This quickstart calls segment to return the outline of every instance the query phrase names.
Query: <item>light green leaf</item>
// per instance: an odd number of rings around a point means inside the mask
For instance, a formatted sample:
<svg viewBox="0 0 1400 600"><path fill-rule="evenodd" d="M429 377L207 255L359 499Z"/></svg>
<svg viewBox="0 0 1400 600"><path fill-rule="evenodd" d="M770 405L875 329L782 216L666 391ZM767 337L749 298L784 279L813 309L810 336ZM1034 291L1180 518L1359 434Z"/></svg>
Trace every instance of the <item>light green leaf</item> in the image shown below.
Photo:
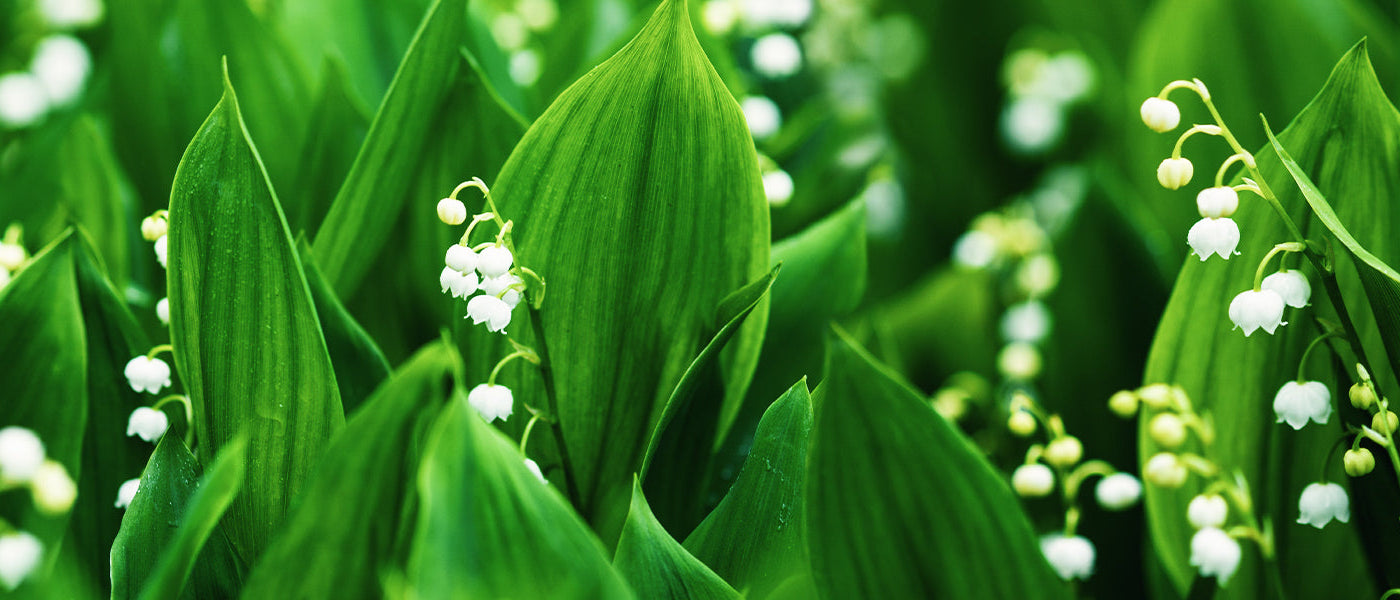
<svg viewBox="0 0 1400 600"><path fill-rule="evenodd" d="M740 594L678 543L655 518L645 500L640 482L634 483L631 507L619 541L613 564L638 595L644 598L685 600L690 599L740 598Z"/></svg>
<svg viewBox="0 0 1400 600"><path fill-rule="evenodd" d="M247 483L224 522L228 534L243 561L255 561L272 536L332 433L344 424L336 381L315 309L281 209L242 120L232 85L225 79L225 95L190 144L175 178L170 206L168 290L176 368L193 403L200 455L207 464L221 447L245 430L249 437Z"/></svg>
<svg viewBox="0 0 1400 600"><path fill-rule="evenodd" d="M807 499L808 537L813 570L825 598L1068 598L1068 587L1059 581L1043 558L1028 521L1011 489L974 446L934 411L921 396L901 382L839 330L829 337L826 379L815 394L816 421L809 465Z"/></svg>
<svg viewBox="0 0 1400 600"><path fill-rule="evenodd" d="M752 145L739 107L703 56L681 0L666 0L631 43L564 92L534 124L506 164L491 193L503 215L513 220L517 262L539 272L549 284L541 310L520 316L510 333L545 357L544 370L513 365L503 372L519 399L557 414L563 451L545 461L563 464L568 494L607 542L616 539L629 506L632 475L641 465L650 437L674 388L708 338L715 308L727 293L760 278L768 267L768 216ZM761 304L738 332L722 358L721 371L729 382L716 431L726 431L756 362L767 310ZM465 329L466 356L481 357L467 372L479 372L507 351L499 339L477 329Z"/></svg>
<svg viewBox="0 0 1400 600"><path fill-rule="evenodd" d="M753 439L752 448L737 479L719 504L685 540L685 547L723 578L750 598L765 598L788 579L810 573L806 534L805 505L807 450L813 423L813 409L805 378L794 385L765 411Z"/></svg>
<svg viewBox="0 0 1400 600"><path fill-rule="evenodd" d="M64 137L58 153L62 162L58 176L61 191L60 202L66 209L68 221L82 225L93 240L95 253L106 267L106 274L115 286L124 286L129 274L128 251L132 234L129 230L123 189L123 175L113 153L110 141L92 117L84 116L75 120Z"/></svg>
<svg viewBox="0 0 1400 600"><path fill-rule="evenodd" d="M334 369L343 408L346 415L351 415L389 375L390 368L383 354L370 336L348 312L319 272L310 248L302 238L298 244L299 256L315 308L321 322L329 357Z"/></svg>
<svg viewBox="0 0 1400 600"><path fill-rule="evenodd" d="M487 425L460 394L450 403L427 438L418 479L420 505L407 577L421 598L495 598L500 597L578 599L631 598L632 594L608 562L601 543L554 488L527 470L519 450L509 440Z"/></svg>
<svg viewBox="0 0 1400 600"><path fill-rule="evenodd" d="M292 230L296 233L316 231L350 169L369 128L369 119L366 109L352 97L344 64L336 60L328 59L322 65L321 89L311 112L310 122L301 143L297 172L290 193L296 197L289 219Z"/></svg>
<svg viewBox="0 0 1400 600"><path fill-rule="evenodd" d="M355 66L346 81L355 98L372 106L378 104L384 95L402 58L431 2L427 0L408 0L386 3L369 0L302 0L294 2L270 3L270 20L307 65L323 64L329 60Z"/></svg>
<svg viewBox="0 0 1400 600"><path fill-rule="evenodd" d="M1277 243L1292 240L1281 219L1263 200L1245 195L1234 218L1242 233L1237 255L1226 262L1187 258L1162 318L1145 368L1145 381L1181 384L1198 411L1209 412L1221 437L1208 457L1230 473L1238 469L1255 489L1255 503L1275 525L1283 583L1290 597L1353 597L1374 595L1354 528L1332 527L1320 531L1296 525L1298 493L1318 477L1338 432L1321 426L1295 431L1276 423L1271 401L1283 383L1295 378L1302 348L1317 332L1309 312L1289 311L1284 318L1291 323L1273 335L1257 332L1248 338L1235 329L1226 311L1235 295L1251 287L1260 259ZM1394 227L1392 199L1400 190L1400 158L1391 147L1400 130L1400 121L1376 82L1362 44L1339 61L1326 85L1278 139L1296 152L1303 170L1317 175L1318 187L1333 197L1347 199L1335 207L1343 220L1367 221L1379 230ZM1189 562L1190 539L1195 530L1186 519L1186 504L1202 489L1197 478L1178 491L1148 486L1145 498L1152 547L1179 593L1185 593L1197 574ZM1307 205L1274 151L1267 146L1255 156L1262 174L1293 220L1309 235L1319 231L1309 219ZM1247 550L1239 570L1219 593L1222 598L1267 598L1269 574L1256 551ZM1350 382L1338 382L1329 363L1319 359L1305 369L1305 376L1325 382L1339 400ZM1147 433L1145 419L1139 429L1139 454L1144 460L1160 450ZM1312 310L1335 322L1320 285L1315 287ZM1373 330L1361 332L1369 347L1380 344ZM1344 405L1336 417L1352 421L1351 408ZM1305 575L1319 569L1334 574L1322 579ZM1359 284L1353 295L1343 280L1343 295L1360 298Z"/></svg>
<svg viewBox="0 0 1400 600"><path fill-rule="evenodd" d="M332 441L325 458L313 473L281 532L253 571L242 594L243 598L382 598L386 593L381 584L381 574L402 568L413 525L396 517L417 512L416 487L423 440L446 404L453 373L460 361L451 347L436 343L419 352L377 391Z"/></svg>
<svg viewBox="0 0 1400 600"><path fill-rule="evenodd" d="M520 118L500 106L460 50L467 34L466 7L461 1L437 0L426 15L376 115L364 143L346 179L315 236L313 248L323 275L343 298L351 297L394 232L394 226L406 204L416 201L429 212L438 198L417 198L411 195L420 164L437 145L443 115L465 110L479 122L506 129L521 127ZM486 140L452 140L465 144L485 144Z"/></svg>

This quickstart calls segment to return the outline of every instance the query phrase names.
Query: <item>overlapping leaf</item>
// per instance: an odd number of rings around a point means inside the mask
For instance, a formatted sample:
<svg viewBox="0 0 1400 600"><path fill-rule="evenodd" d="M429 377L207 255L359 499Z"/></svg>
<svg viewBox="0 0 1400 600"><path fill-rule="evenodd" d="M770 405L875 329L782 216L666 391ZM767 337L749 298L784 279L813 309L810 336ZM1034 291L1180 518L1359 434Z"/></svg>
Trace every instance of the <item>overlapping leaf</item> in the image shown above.
<svg viewBox="0 0 1400 600"><path fill-rule="evenodd" d="M656 519L646 502L640 482L634 483L631 507L619 540L614 565L636 594L644 598L667 599L739 599L739 593L678 543Z"/></svg>
<svg viewBox="0 0 1400 600"><path fill-rule="evenodd" d="M335 377L312 300L284 217L241 116L232 85L225 79L224 96L191 142L175 178L170 207L168 287L175 363L193 403L200 456L207 465L219 448L245 431L249 438L247 483L223 523L242 560L255 561L275 531L332 433L343 425L343 414Z"/></svg>
<svg viewBox="0 0 1400 600"><path fill-rule="evenodd" d="M344 412L349 417L389 375L389 365L374 340L348 312L315 266L311 251L302 239L297 247L311 296L321 323L329 356L333 366Z"/></svg>

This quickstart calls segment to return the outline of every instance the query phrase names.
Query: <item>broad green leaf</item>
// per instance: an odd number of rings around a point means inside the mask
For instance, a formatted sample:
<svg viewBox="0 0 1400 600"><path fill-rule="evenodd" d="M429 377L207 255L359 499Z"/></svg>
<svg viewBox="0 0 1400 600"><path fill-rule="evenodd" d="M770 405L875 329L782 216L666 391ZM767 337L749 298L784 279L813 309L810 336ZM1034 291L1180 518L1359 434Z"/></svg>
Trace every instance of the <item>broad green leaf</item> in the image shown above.
<svg viewBox="0 0 1400 600"><path fill-rule="evenodd" d="M420 504L407 578L420 597L429 598L631 598L632 594L607 560L603 546L553 486L543 482L526 468L521 453L510 440L488 426L459 394L449 404L427 438L417 482Z"/></svg>
<svg viewBox="0 0 1400 600"><path fill-rule="evenodd" d="M383 354L370 336L346 310L335 293L320 275L304 237L298 244L299 256L315 308L321 322L329 357L334 368L342 405L346 416L351 415L389 375L390 368Z"/></svg>
<svg viewBox="0 0 1400 600"><path fill-rule="evenodd" d="M222 534L216 528L239 494L245 479L247 439L240 437L225 444L186 503L178 527L165 543L155 546L160 552L160 557L142 587L140 598L144 600L158 600L176 597L185 586L196 566L196 561L212 554L227 553L221 547L210 553L201 553L207 541L222 542ZM235 588L225 587L196 593L196 597L207 597L212 593L222 597L231 594ZM182 444L177 452L183 453L187 461L189 454ZM169 520L152 525L171 525Z"/></svg>
<svg viewBox="0 0 1400 600"><path fill-rule="evenodd" d="M1255 491L1255 505L1274 523L1284 586L1291 597L1354 597L1374 594L1354 528L1330 527L1320 531L1296 525L1298 493L1317 479L1338 431L1317 425L1298 431L1276 424L1271 401L1282 384L1295 378L1302 347L1316 335L1312 312L1291 310L1284 315L1289 324L1271 335L1259 331L1247 338L1228 320L1227 309L1235 295L1251 287L1260 260L1274 244L1292 239L1278 214L1259 198L1245 194L1234 218L1242 233L1237 255L1227 261L1186 259L1160 323L1145 370L1146 382L1169 382L1183 386L1198 411L1210 413L1220 437L1207 457L1229 472L1239 469ZM1391 147L1400 130L1400 121L1376 82L1363 45L1359 45L1339 61L1325 87L1279 137L1328 196L1344 200L1334 206L1343 222L1366 221L1379 230L1394 227L1392 200L1400 190L1400 158ZM1148 486L1145 497L1149 531L1154 548L1177 592L1184 594L1196 575L1189 562L1189 541L1195 530L1186 520L1186 504L1202 487L1196 478L1177 491ZM1307 205L1273 150L1267 146L1255 156L1264 177L1306 236L1321 232L1308 217ZM1221 598L1265 597L1270 576L1254 548L1248 548L1239 570L1220 591ZM1307 377L1324 381L1339 400L1350 383L1338 381L1326 361L1315 361L1304 370ZM1139 430L1139 453L1143 460L1160 450L1146 433L1145 420ZM1312 310L1333 321L1321 284L1315 286ZM1326 579L1306 576L1318 569L1335 575ZM1339 421L1354 419L1345 405L1337 416ZM1233 128L1254 127L1252 119ZM1362 338L1375 338L1373 329Z"/></svg>
<svg viewBox="0 0 1400 600"><path fill-rule="evenodd" d="M447 403L458 358L449 346L438 344L424 348L382 385L332 442L324 459L315 470L280 533L251 574L241 596L245 598L381 598L386 594L381 585L382 573L404 569L404 551L412 532L412 522L404 523L397 516L416 512L416 481L426 434Z"/></svg>
<svg viewBox="0 0 1400 600"><path fill-rule="evenodd" d="M825 598L1068 598L1068 587L1057 578L1043 558L1028 521L1011 489L974 446L912 390L839 331L830 336L825 380L815 394L816 416L807 483L807 524L813 571Z"/></svg>
<svg viewBox="0 0 1400 600"><path fill-rule="evenodd" d="M168 288L175 366L193 403L200 457L207 464L222 446L244 431L249 435L247 481L223 525L243 561L255 561L275 531L332 433L341 427L344 419L334 374L315 309L281 209L241 117L233 88L226 78L224 96L190 144L175 178L170 205Z"/></svg>
<svg viewBox="0 0 1400 600"><path fill-rule="evenodd" d="M739 593L678 543L655 518L645 500L640 481L634 483L631 507L620 537L613 563L618 572L626 579L635 593L644 598L665 599L699 599L740 598Z"/></svg>
<svg viewBox="0 0 1400 600"><path fill-rule="evenodd" d="M466 6L459 0L437 0L426 15L376 115L355 162L315 236L313 248L323 274L342 297L351 297L369 271L375 257L385 250L404 206L415 204L430 212L437 198L416 198L410 195L421 164L442 133L438 123L446 114L467 110L479 122L506 129L520 126L519 118L493 101L492 93L460 52L467 33ZM455 139L454 144L487 144L487 139ZM484 127L483 136L493 130Z"/></svg>
<svg viewBox="0 0 1400 600"><path fill-rule="evenodd" d="M556 413L565 449L546 461L563 463L568 494L606 541L616 539L628 509L632 475L639 467L668 397L707 338L715 308L727 293L760 278L768 267L768 217L752 145L740 110L700 50L682 0L665 0L631 43L562 93L527 132L495 182L492 194L502 214L513 221L517 262L539 272L549 284L541 309L522 316L510 333L545 357L544 369L514 365L503 372L520 400ZM730 382L715 431L726 431L756 362L767 310L761 305L735 336L720 365ZM500 339L479 329L465 329L466 356L479 357L468 373L480 371L507 351Z"/></svg>
<svg viewBox="0 0 1400 600"><path fill-rule="evenodd" d="M68 221L82 225L93 239L96 253L106 267L107 277L117 286L124 286L129 274L128 253L133 233L128 226L123 188L123 176L115 158L109 139L91 116L84 116L75 120L65 136L59 152L63 162L59 177L61 204L65 207Z"/></svg>
<svg viewBox="0 0 1400 600"><path fill-rule="evenodd" d="M26 427L41 437L47 458L62 464L74 481L81 481L81 464L85 431L88 419L87 348L79 290L74 271L76 246L79 242L71 230L36 255L0 293L0 346L8 357L0 366L0 376L4 382L4 402L0 402L0 426ZM35 511L29 492L23 489L0 496L0 517L39 538L50 558L58 554L72 512L52 517Z"/></svg>
<svg viewBox="0 0 1400 600"><path fill-rule="evenodd" d="M70 522L73 543L65 549L76 556L90 578L104 593L110 583L110 552L123 518L123 512L114 506L117 490L124 481L140 476L152 452L152 446L138 437L126 436L129 414L138 407L151 405L155 397L141 394L131 388L124 375L125 366L132 357L144 354L151 348L147 337L123 302L101 266L95 246L81 228L72 238L75 274L86 339L88 414L82 454L82 476L77 480L79 491ZM171 411L171 423L183 423L184 416Z"/></svg>
<svg viewBox="0 0 1400 600"><path fill-rule="evenodd" d="M372 106L379 103L389 85L399 64L431 2L427 0L409 0L387 3L370 0L304 0L271 3L269 20L279 29L307 65L323 64L328 61L337 61L356 67L347 74L348 91L353 90L355 98Z"/></svg>
<svg viewBox="0 0 1400 600"><path fill-rule="evenodd" d="M810 572L806 534L805 503L807 452L813 421L813 409L805 377L770 405L759 422L748 457L736 481L716 508L685 540L685 547L727 581L750 598L764 598L787 580Z"/></svg>
<svg viewBox="0 0 1400 600"><path fill-rule="evenodd" d="M148 587L161 586L172 592L165 597L193 598L232 594L235 589L215 579L196 577L187 584L182 568L199 557L216 558L221 548L214 546L200 550L211 534L216 542L226 543L220 532L203 532L204 525L192 525L188 533L178 530L184 522L205 521L210 527L221 516L228 500L221 494L213 494L199 505L192 504L201 484L198 462L176 434L164 436L158 444L143 472L134 475L142 480L138 492L124 512L119 532L110 548L110 577L113 599L136 598ZM158 576L170 580L157 583L157 567L166 569ZM168 567L162 561L180 561ZM177 553L183 554L181 558L166 558ZM102 496L106 499L116 498L114 494ZM220 474L225 478L238 472ZM230 465L225 470L242 468ZM187 536L177 541L177 535Z"/></svg>
<svg viewBox="0 0 1400 600"><path fill-rule="evenodd" d="M366 109L352 97L345 66L337 60L328 59L322 65L321 89L311 113L310 122L302 139L299 162L291 193L297 197L289 222L294 233L316 231L352 165L357 152L368 131L369 121Z"/></svg>

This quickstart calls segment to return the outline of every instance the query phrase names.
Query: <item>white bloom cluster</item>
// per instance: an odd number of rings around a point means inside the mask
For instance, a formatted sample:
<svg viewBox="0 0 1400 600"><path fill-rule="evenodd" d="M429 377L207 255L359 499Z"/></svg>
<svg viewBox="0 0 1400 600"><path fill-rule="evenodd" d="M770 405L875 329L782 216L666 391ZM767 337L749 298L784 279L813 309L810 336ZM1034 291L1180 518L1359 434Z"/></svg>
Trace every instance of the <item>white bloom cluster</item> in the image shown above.
<svg viewBox="0 0 1400 600"><path fill-rule="evenodd" d="M47 457L45 447L38 435L32 430L17 426L8 426L0 430L0 489L27 488L34 506L41 514L57 516L69 512L77 496L77 486L63 464ZM16 531L0 535L0 587L14 589L32 572L43 547L28 533Z"/></svg>
<svg viewBox="0 0 1400 600"><path fill-rule="evenodd" d="M499 244L484 247L479 253L458 243L448 248L445 259L446 265L440 275L440 283L443 293L451 293L454 298L468 299L466 318L471 318L474 324L485 324L490 331L504 333L504 328L510 323L512 312L522 299L523 280L511 272L514 257L508 248ZM482 291L481 295L472 297L478 291Z"/></svg>
<svg viewBox="0 0 1400 600"><path fill-rule="evenodd" d="M1061 51L1053 54L1039 48L1027 48L1016 51L1006 59L1003 69L1003 79L1009 91L1009 99L1000 117L1000 131L1005 142L1012 150L1024 154L1038 154L1054 148L1064 136L1065 115L1073 105L1089 97L1095 86L1096 75L1094 67L1085 54L1076 50Z"/></svg>
<svg viewBox="0 0 1400 600"><path fill-rule="evenodd" d="M10 72L0 75L0 128L19 129L36 124L52 111L74 103L81 94L91 73L92 61L88 48L79 40L68 34L56 33L42 38L35 46L27 70ZM69 22L74 20L63 15L55 15L59 20Z"/></svg>
<svg viewBox="0 0 1400 600"><path fill-rule="evenodd" d="M751 31L758 31L776 28L798 28L807 23L813 12L813 0L708 0L702 5L701 12L703 24L707 31L717 36L725 36L732 32L736 26L742 24L745 29Z"/></svg>

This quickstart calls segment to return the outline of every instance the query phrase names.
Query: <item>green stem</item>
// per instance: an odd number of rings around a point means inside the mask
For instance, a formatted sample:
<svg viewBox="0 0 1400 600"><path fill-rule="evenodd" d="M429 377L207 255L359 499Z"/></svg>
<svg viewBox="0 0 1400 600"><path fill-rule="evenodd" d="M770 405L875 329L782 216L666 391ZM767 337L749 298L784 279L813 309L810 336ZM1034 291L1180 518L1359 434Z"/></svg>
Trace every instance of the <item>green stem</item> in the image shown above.
<svg viewBox="0 0 1400 600"><path fill-rule="evenodd" d="M1290 244L1282 243L1274 246L1265 256L1257 268L1254 280L1253 291L1257 292L1261 290L1262 282L1267 266L1274 256L1282 252L1297 251Z"/></svg>
<svg viewBox="0 0 1400 600"><path fill-rule="evenodd" d="M537 310L526 312L536 339L538 363L545 392L548 414L553 415L554 426L550 428L553 433L563 469L563 474L567 495L577 507L583 502L577 483L574 479L575 473L572 466L563 432L563 423L553 379L552 364L549 358L547 343Z"/></svg>
<svg viewBox="0 0 1400 600"><path fill-rule="evenodd" d="M535 353L527 349L519 349L503 358L495 365L488 378L487 385L494 386L497 376L504 366L512 360L519 358L525 358L527 361L538 364L539 358Z"/></svg>
<svg viewBox="0 0 1400 600"><path fill-rule="evenodd" d="M1233 163L1246 160L1246 154L1237 153L1232 155L1224 161L1218 169L1215 178L1215 187L1223 187L1223 182L1224 176L1228 169Z"/></svg>
<svg viewBox="0 0 1400 600"><path fill-rule="evenodd" d="M519 447L522 455L528 456L526 453L527 444L534 427L541 418L542 414L537 412L533 414L532 418L527 424L522 435Z"/></svg>
<svg viewBox="0 0 1400 600"><path fill-rule="evenodd" d="M153 359L162 352L171 352L173 355L173 345L169 344L162 344L154 347L145 355L148 359Z"/></svg>
<svg viewBox="0 0 1400 600"><path fill-rule="evenodd" d="M1304 373L1305 368L1309 354L1319 345L1328 339L1340 335L1334 331L1330 331L1319 336L1310 342L1302 354L1297 371L1297 377L1296 381L1301 384L1305 382Z"/></svg>
<svg viewBox="0 0 1400 600"><path fill-rule="evenodd" d="M1184 143L1189 137L1197 133L1205 133L1209 135L1220 135L1220 127L1211 125L1200 125L1198 124L1189 129L1179 137L1174 147L1171 158L1176 159L1180 159Z"/></svg>

